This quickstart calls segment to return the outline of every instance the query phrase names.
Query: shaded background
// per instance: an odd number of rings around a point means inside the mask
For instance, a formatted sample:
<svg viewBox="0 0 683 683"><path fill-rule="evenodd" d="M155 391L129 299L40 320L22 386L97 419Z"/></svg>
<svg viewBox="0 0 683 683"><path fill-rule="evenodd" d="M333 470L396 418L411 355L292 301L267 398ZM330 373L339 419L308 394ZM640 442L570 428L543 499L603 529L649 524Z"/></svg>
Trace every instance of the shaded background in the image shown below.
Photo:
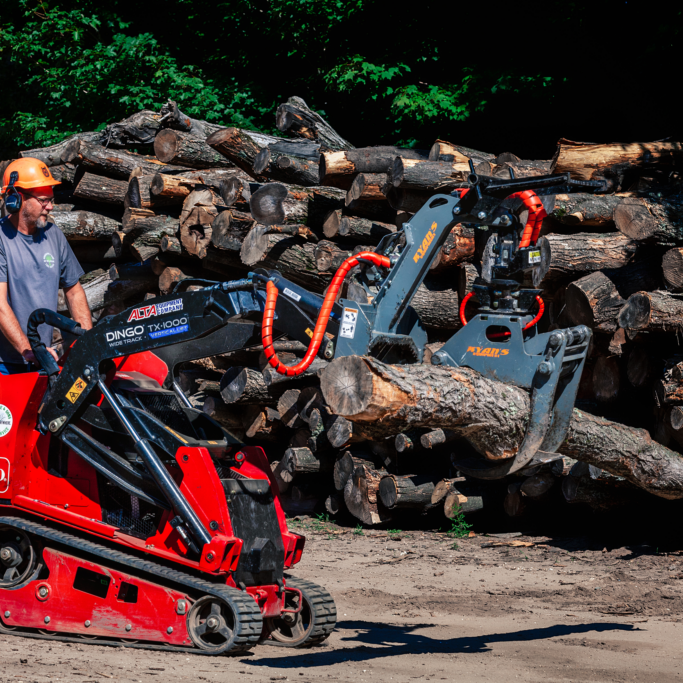
<svg viewBox="0 0 683 683"><path fill-rule="evenodd" d="M14 157L19 149L55 143L72 133L101 128L142 108L157 110L170 96L192 117L274 132L276 106L296 94L327 118L340 134L357 146L394 143L428 149L437 137L497 154L508 150L524 158L551 158L558 138L599 142L680 139L679 90L675 67L680 61L681 12L675 4L639 1L487 3L420 2L416 4L369 0L231 0L227 3L204 0L94 1L0 0L0 159Z"/></svg>

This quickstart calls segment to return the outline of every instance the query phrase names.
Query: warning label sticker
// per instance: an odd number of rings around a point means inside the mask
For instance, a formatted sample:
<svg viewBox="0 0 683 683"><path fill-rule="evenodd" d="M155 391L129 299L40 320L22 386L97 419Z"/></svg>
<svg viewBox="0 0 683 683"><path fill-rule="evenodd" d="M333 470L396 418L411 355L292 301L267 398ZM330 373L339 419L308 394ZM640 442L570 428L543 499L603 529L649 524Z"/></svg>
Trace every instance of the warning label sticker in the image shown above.
<svg viewBox="0 0 683 683"><path fill-rule="evenodd" d="M67 393L66 397L73 405L86 387L88 385L83 379L79 377L74 383Z"/></svg>
<svg viewBox="0 0 683 683"><path fill-rule="evenodd" d="M529 254L529 262L532 263L540 263L541 261L541 254L540 250L538 251L530 251Z"/></svg>
<svg viewBox="0 0 683 683"><path fill-rule="evenodd" d="M341 326L340 327L340 335L341 337L353 339L355 335L355 331L358 317L358 310L351 308L344 308Z"/></svg>

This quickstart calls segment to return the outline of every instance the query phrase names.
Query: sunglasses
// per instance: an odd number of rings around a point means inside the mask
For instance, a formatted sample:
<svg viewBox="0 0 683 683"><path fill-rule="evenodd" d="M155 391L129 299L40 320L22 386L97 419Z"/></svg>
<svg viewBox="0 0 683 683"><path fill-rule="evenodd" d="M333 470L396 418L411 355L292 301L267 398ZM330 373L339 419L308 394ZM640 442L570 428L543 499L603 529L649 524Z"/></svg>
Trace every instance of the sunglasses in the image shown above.
<svg viewBox="0 0 683 683"><path fill-rule="evenodd" d="M54 197L46 198L40 198L30 193L26 192L21 192L26 196L30 197L40 202L42 208L44 208L48 205L54 203Z"/></svg>

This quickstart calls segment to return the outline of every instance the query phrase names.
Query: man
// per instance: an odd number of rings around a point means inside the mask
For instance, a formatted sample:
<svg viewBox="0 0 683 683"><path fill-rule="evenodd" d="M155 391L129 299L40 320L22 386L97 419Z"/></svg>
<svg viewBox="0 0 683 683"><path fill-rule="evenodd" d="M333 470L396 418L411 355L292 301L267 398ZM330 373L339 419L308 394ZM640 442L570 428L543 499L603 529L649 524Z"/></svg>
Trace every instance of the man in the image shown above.
<svg viewBox="0 0 683 683"><path fill-rule="evenodd" d="M63 288L72 317L85 329L92 328L92 318L84 291L79 281L83 271L61 230L48 220L48 215L53 206L53 186L59 184L52 176L47 166L38 159L24 158L12 162L3 173L2 191L8 215L0 220L0 375L28 371L34 359L26 334L27 322L32 312L40 307L57 311L59 287ZM56 360L58 356L52 347L52 327L42 325L39 330L41 338Z"/></svg>

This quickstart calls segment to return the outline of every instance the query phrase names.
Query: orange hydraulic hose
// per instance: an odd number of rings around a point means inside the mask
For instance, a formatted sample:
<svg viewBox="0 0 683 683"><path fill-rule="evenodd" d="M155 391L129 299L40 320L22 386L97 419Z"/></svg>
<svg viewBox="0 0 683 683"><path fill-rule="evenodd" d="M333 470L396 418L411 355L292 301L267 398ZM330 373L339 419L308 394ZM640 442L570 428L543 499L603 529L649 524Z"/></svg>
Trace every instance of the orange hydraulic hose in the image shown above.
<svg viewBox="0 0 683 683"><path fill-rule="evenodd" d="M537 295L536 299L539 309L535 317L530 322L526 324L522 331L526 331L537 324L542 317L545 309L544 303L541 297ZM475 293L471 292L464 297L460 306L460 319L464 327L468 322L465 316L465 308L468 301ZM509 336L511 332L504 332L488 335L492 338Z"/></svg>
<svg viewBox="0 0 683 683"><path fill-rule="evenodd" d="M287 366L280 362L273 348L272 330L278 291L277 287L269 280L266 285L266 300L262 328L262 339L265 355L270 365L280 374L288 376L295 376L303 373L313 362L323 340L328 321L338 293L346 276L351 269L359 264L360 260L369 261L375 265L390 268L391 264L390 258L371 252L362 252L345 260L336 272L324 298L307 352L303 359L294 366Z"/></svg>
<svg viewBox="0 0 683 683"><path fill-rule="evenodd" d="M521 248L525 248L530 246L533 241L534 246L540 234L543 219L548 216L540 199L533 190L528 190L510 195L510 198L518 198L522 199L524 206L528 209L529 213L527 223L524 228L519 246Z"/></svg>

